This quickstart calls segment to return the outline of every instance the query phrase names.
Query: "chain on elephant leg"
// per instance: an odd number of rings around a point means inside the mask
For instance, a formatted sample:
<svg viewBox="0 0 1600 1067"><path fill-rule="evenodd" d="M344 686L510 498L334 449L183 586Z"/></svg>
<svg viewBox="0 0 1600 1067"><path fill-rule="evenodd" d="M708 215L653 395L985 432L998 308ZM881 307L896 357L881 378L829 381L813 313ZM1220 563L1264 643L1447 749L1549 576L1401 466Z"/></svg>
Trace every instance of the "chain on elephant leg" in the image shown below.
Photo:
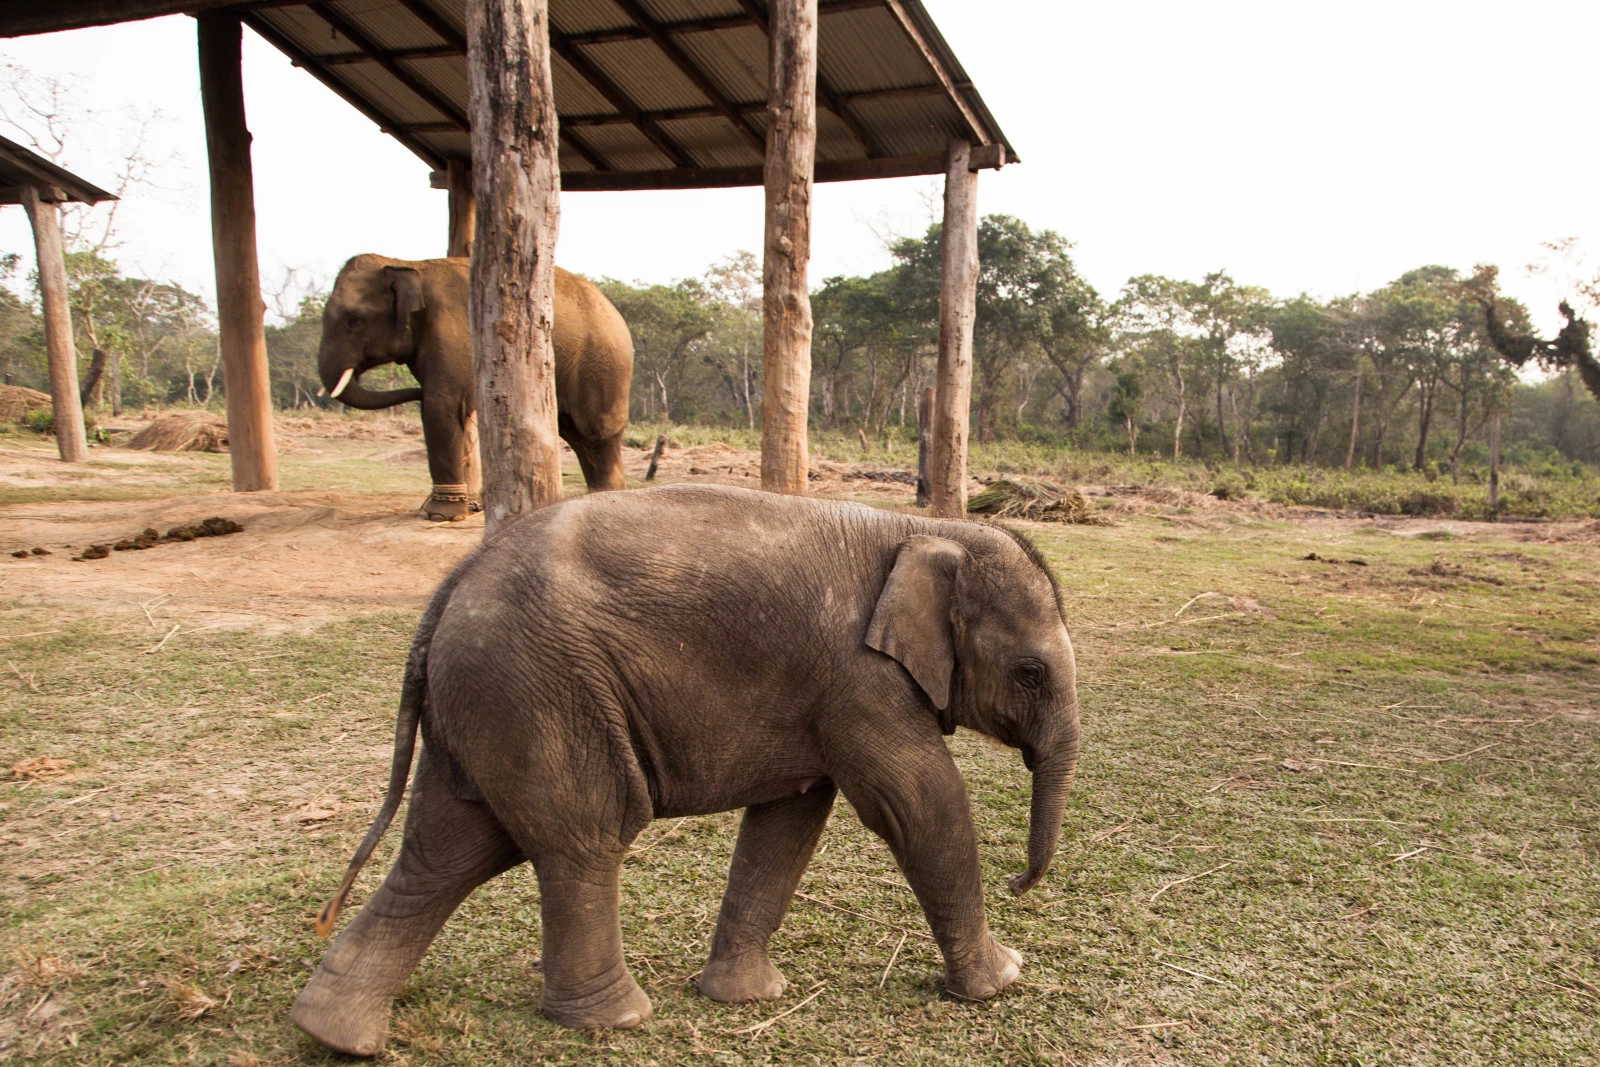
<svg viewBox="0 0 1600 1067"><path fill-rule="evenodd" d="M456 522L464 520L468 514L482 511L481 503L469 492L466 483L442 484L436 483L422 509L428 520Z"/></svg>

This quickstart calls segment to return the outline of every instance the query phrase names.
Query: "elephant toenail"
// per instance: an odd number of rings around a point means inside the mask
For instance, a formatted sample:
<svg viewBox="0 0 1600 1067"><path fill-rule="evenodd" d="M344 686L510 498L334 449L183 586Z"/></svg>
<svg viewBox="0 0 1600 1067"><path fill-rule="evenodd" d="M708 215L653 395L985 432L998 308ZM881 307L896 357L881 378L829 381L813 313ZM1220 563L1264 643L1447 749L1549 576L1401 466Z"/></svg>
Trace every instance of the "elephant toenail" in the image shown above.
<svg viewBox="0 0 1600 1067"><path fill-rule="evenodd" d="M615 1025L619 1028L632 1028L638 1026L642 1020L638 1012L629 1012L619 1019Z"/></svg>

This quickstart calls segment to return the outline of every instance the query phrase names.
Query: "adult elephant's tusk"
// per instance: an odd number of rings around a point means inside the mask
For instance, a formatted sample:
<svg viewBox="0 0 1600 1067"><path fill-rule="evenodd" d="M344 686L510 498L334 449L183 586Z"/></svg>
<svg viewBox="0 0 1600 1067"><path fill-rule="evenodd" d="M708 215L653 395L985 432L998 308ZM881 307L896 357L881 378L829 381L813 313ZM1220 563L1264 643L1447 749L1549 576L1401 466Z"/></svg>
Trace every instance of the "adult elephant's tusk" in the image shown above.
<svg viewBox="0 0 1600 1067"><path fill-rule="evenodd" d="M353 377L354 368L347 368L343 373L335 387L327 394L332 398L337 398L347 386Z"/></svg>

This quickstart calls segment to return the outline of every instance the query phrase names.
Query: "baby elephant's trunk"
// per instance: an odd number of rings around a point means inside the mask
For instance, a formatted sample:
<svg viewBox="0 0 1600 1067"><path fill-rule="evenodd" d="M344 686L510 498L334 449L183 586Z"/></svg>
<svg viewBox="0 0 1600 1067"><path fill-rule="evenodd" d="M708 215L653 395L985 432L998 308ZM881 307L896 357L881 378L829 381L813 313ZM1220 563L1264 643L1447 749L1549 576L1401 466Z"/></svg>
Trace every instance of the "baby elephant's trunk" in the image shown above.
<svg viewBox="0 0 1600 1067"><path fill-rule="evenodd" d="M1049 868L1057 849L1067 796L1075 775L1078 751L1078 722L1075 708L1060 724L1058 735L1046 749L1035 749L1027 871L1009 878L1009 887L1017 896L1025 893L1040 881Z"/></svg>

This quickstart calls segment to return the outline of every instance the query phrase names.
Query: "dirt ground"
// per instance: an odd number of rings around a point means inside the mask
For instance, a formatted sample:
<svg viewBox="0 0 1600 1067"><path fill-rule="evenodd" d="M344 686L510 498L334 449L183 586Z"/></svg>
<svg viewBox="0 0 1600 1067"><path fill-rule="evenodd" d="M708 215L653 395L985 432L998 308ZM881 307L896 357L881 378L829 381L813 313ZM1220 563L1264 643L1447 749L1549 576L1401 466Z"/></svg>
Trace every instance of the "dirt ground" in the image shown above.
<svg viewBox="0 0 1600 1067"><path fill-rule="evenodd" d="M316 464L346 461L354 452L367 464L395 469L387 484L235 495L214 484L225 479L226 458L102 447L86 468L61 465L43 439L0 445L0 491L31 491L35 499L0 506L0 586L17 606L56 606L83 613L138 616L157 604L186 631L224 627L257 627L270 631L311 627L355 615L421 607L435 584L481 540L481 515L456 524L427 523L416 510L428 490L424 456L415 421L396 417L356 421L287 416L277 423L283 458L311 465L299 481L316 481ZM1241 514L1296 522L1313 529L1350 530L1371 526L1401 536L1427 535L1526 541L1600 543L1600 522L1496 525L1435 519L1351 519L1256 501L1226 501L1176 488L1085 485L1084 492L1114 520L1117 514L1162 514L1182 526L1200 527ZM915 494L913 471L876 464L817 461L813 465L811 489L818 496L861 500L885 506L911 506ZM696 482L759 487L759 454L729 445L714 443L665 450L655 483ZM240 522L244 533L79 561L74 559L84 548L215 516ZM628 447L624 458L629 485L643 485L650 450ZM563 447L568 493L583 492L575 457ZM144 424L129 420L110 424L120 441ZM57 496L138 495L136 499L51 499ZM51 553L13 560L11 553L38 547ZM969 489L979 491L988 476L977 471ZM410 492L393 491L410 481Z"/></svg>

